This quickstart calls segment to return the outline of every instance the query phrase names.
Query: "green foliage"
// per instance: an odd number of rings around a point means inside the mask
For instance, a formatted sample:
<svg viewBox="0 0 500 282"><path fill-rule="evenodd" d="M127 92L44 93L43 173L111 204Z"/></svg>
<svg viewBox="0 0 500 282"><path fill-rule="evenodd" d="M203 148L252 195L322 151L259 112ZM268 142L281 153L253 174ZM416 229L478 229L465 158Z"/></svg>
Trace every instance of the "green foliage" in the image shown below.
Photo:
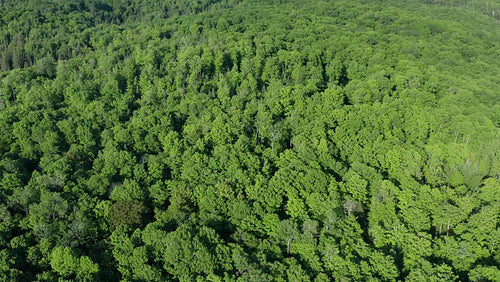
<svg viewBox="0 0 500 282"><path fill-rule="evenodd" d="M500 5L492 0L460 1L345 1L176 0L162 1L0 1L0 281L374 281L499 281L500 260L500 120L498 52Z"/></svg>
<svg viewBox="0 0 500 282"><path fill-rule="evenodd" d="M127 225L135 227L138 227L144 224L143 219L144 213L146 212L146 208L143 203L136 200L129 200L127 201L118 201L112 204L109 208L109 218L108 220L111 227L114 228L120 225Z"/></svg>
<svg viewBox="0 0 500 282"><path fill-rule="evenodd" d="M71 249L67 247L62 248L60 247L55 247L52 252L50 264L53 270L62 277L68 278L76 274L76 276L79 280L86 281L92 281L93 275L97 273L99 269L98 265L93 262L88 256L77 257L75 253Z"/></svg>

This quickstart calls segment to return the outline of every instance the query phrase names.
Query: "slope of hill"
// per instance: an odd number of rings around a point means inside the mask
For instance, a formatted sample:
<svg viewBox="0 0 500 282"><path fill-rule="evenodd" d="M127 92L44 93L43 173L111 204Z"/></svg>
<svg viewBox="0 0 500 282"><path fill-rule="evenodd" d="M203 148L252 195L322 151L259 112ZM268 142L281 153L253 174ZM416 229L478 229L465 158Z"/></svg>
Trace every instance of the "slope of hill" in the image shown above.
<svg viewBox="0 0 500 282"><path fill-rule="evenodd" d="M0 281L81 281L377 281L500 281L500 9L496 1L260 1L254 0L196 1L0 1Z"/></svg>

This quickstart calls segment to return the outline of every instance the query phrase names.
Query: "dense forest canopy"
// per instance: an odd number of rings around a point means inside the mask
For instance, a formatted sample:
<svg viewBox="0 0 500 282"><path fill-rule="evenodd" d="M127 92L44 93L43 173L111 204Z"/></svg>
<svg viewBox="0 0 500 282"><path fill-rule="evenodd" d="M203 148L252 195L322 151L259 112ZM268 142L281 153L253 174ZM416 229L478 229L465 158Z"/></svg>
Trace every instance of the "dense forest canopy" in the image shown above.
<svg viewBox="0 0 500 282"><path fill-rule="evenodd" d="M348 1L166 0L162 1L114 0L24 1L0 0L0 281L335 281L500 281L500 2L493 0Z"/></svg>

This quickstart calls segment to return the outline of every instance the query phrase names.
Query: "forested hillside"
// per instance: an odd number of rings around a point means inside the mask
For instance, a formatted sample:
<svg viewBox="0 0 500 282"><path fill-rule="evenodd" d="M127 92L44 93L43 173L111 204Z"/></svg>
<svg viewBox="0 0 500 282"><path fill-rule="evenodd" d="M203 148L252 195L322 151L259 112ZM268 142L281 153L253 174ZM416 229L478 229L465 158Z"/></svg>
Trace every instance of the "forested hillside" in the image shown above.
<svg viewBox="0 0 500 282"><path fill-rule="evenodd" d="M66 1L0 0L0 281L478 281L500 281L500 3L495 0L424 0L416 1L312 0L268 1L246 0L115 0L72 0Z"/></svg>

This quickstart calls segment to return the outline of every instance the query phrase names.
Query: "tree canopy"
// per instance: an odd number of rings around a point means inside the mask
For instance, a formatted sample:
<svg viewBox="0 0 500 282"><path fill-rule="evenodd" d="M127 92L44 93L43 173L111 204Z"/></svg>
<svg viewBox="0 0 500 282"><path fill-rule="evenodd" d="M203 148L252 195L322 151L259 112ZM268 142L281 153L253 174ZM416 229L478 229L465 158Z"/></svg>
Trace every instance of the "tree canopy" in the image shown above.
<svg viewBox="0 0 500 282"><path fill-rule="evenodd" d="M460 1L428 0L409 1L319 0L200 0L137 1L75 0L68 1L0 0L0 281L468 281L500 281L500 4L493 0Z"/></svg>

